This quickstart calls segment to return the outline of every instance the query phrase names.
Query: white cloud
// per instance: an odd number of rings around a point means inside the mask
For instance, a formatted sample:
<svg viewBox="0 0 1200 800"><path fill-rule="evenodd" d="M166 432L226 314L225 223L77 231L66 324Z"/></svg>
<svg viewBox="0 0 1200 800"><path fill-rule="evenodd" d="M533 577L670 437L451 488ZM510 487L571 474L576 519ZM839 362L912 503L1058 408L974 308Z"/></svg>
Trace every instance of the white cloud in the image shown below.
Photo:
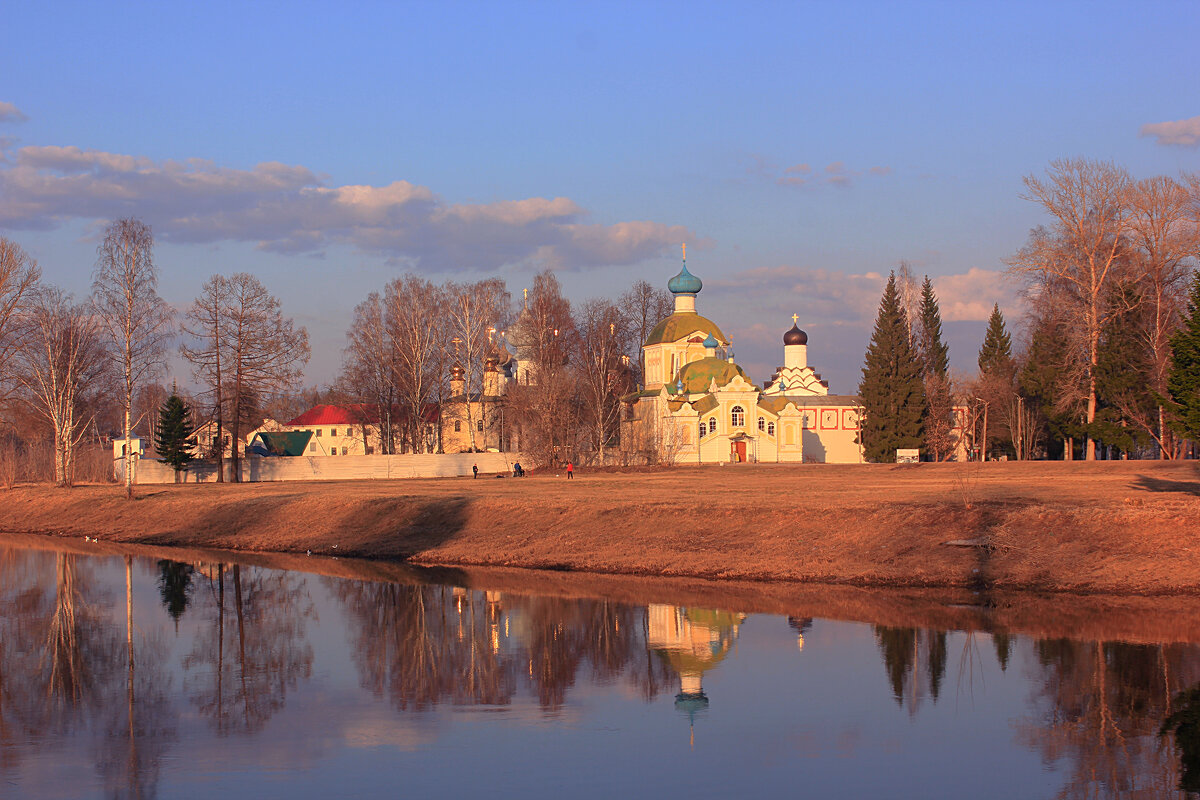
<svg viewBox="0 0 1200 800"><path fill-rule="evenodd" d="M947 322L972 321L986 321L991 313L993 304L998 303L1002 309L1014 309L1018 306L1016 287L1003 271L972 268L965 273L931 277L938 300L942 319Z"/></svg>
<svg viewBox="0 0 1200 800"><path fill-rule="evenodd" d="M7 122L22 122L27 120L28 116L23 113L11 102L0 101L0 123Z"/></svg>
<svg viewBox="0 0 1200 800"><path fill-rule="evenodd" d="M802 328L805 319L834 323L870 323L874 318L888 276L880 272L872 271L859 274L816 268L777 266L747 269L726 278L709 282L714 288L754 297L764 311L800 315ZM987 321L994 303L1009 309L1017 307L1015 288L1002 271L970 267L966 272L932 277L943 321Z"/></svg>
<svg viewBox="0 0 1200 800"><path fill-rule="evenodd" d="M524 263L566 268L635 263L658 255L679 242L698 238L684 227L648 221L628 221L605 225L588 222L586 210L568 198L530 198L487 203L448 204L428 188L400 180L385 186L330 186L309 168L267 161L248 170L223 167L202 159L156 161L146 157L59 146L25 146L0 161L0 227L48 229L72 219L102 220L134 214L150 223L161 240L180 243L254 242L259 249L288 253L318 253L333 244L347 244L403 262L441 269L493 270L505 265Z"/></svg>
<svg viewBox="0 0 1200 800"><path fill-rule="evenodd" d="M1175 146L1194 147L1200 144L1200 115L1183 120L1144 124L1140 130L1140 136L1151 136L1156 138L1158 144Z"/></svg>

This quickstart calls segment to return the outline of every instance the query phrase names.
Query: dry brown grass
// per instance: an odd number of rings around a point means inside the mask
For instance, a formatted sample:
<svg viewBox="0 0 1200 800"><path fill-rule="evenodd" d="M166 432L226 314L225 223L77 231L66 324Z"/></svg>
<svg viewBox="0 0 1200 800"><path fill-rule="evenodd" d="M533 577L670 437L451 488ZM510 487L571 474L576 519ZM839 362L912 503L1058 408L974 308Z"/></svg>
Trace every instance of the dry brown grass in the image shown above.
<svg viewBox="0 0 1200 800"><path fill-rule="evenodd" d="M130 543L403 559L413 562L747 580L819 581L862 585L968 587L980 591L1021 588L1061 591L1145 594L1200 592L1200 465L1194 462L1008 463L975 464L970 508L962 499L960 464L838 466L830 465L678 468L654 472L580 474L571 482L551 476L327 483L143 486L136 502L123 501L118 487L19 487L0 498L0 530L50 533ZM978 546L946 546L949 540L976 540Z"/></svg>

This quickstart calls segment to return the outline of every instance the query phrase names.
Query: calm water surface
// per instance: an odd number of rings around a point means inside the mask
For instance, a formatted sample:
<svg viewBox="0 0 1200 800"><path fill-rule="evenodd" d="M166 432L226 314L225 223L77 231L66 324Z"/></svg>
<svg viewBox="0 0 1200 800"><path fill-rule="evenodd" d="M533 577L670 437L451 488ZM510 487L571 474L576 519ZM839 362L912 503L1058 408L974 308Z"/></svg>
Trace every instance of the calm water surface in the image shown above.
<svg viewBox="0 0 1200 800"><path fill-rule="evenodd" d="M632 603L492 589L449 571L400 581L366 581L230 563L73 554L0 538L0 798L155 797L361 797L394 796L577 797L1176 797L1182 784L1200 787L1196 750L1200 715L1200 647L1187 642L1135 643L1035 637L983 629L944 630L889 618L888 625L752 613L720 603Z"/></svg>

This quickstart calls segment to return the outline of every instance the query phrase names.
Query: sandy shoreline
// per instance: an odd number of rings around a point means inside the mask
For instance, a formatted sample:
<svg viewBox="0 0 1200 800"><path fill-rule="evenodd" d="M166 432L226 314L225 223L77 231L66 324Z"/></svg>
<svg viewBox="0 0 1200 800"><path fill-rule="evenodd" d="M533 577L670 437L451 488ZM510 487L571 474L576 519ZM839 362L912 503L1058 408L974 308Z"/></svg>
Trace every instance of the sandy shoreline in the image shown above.
<svg viewBox="0 0 1200 800"><path fill-rule="evenodd" d="M967 588L975 591L1018 590L1139 595L1200 594L1200 465L1195 462L1009 463L968 465L744 466L669 469L655 472L580 474L571 482L549 475L523 479L497 478L141 487L137 500L128 502L116 486L87 486L64 490L28 485L0 494L0 531L153 546L301 554L308 553L427 564L542 569L591 573L749 581L815 582L861 586Z"/></svg>

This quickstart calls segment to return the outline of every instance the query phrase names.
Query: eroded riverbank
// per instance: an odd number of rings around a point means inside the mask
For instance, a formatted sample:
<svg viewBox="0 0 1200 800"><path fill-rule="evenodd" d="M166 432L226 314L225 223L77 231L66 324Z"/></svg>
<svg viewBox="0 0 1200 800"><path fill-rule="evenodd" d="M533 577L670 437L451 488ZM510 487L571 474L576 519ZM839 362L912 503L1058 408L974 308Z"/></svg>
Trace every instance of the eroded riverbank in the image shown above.
<svg viewBox="0 0 1200 800"><path fill-rule="evenodd" d="M1193 462L1110 462L947 465L678 468L648 473L580 474L570 482L553 476L332 483L144 486L135 502L125 501L119 487L18 487L0 500L0 530L143 545L344 556L435 564L525 568L748 581L814 581L867 586L954 587L988 591L1012 589L1117 594L1200 593L1200 466Z"/></svg>

